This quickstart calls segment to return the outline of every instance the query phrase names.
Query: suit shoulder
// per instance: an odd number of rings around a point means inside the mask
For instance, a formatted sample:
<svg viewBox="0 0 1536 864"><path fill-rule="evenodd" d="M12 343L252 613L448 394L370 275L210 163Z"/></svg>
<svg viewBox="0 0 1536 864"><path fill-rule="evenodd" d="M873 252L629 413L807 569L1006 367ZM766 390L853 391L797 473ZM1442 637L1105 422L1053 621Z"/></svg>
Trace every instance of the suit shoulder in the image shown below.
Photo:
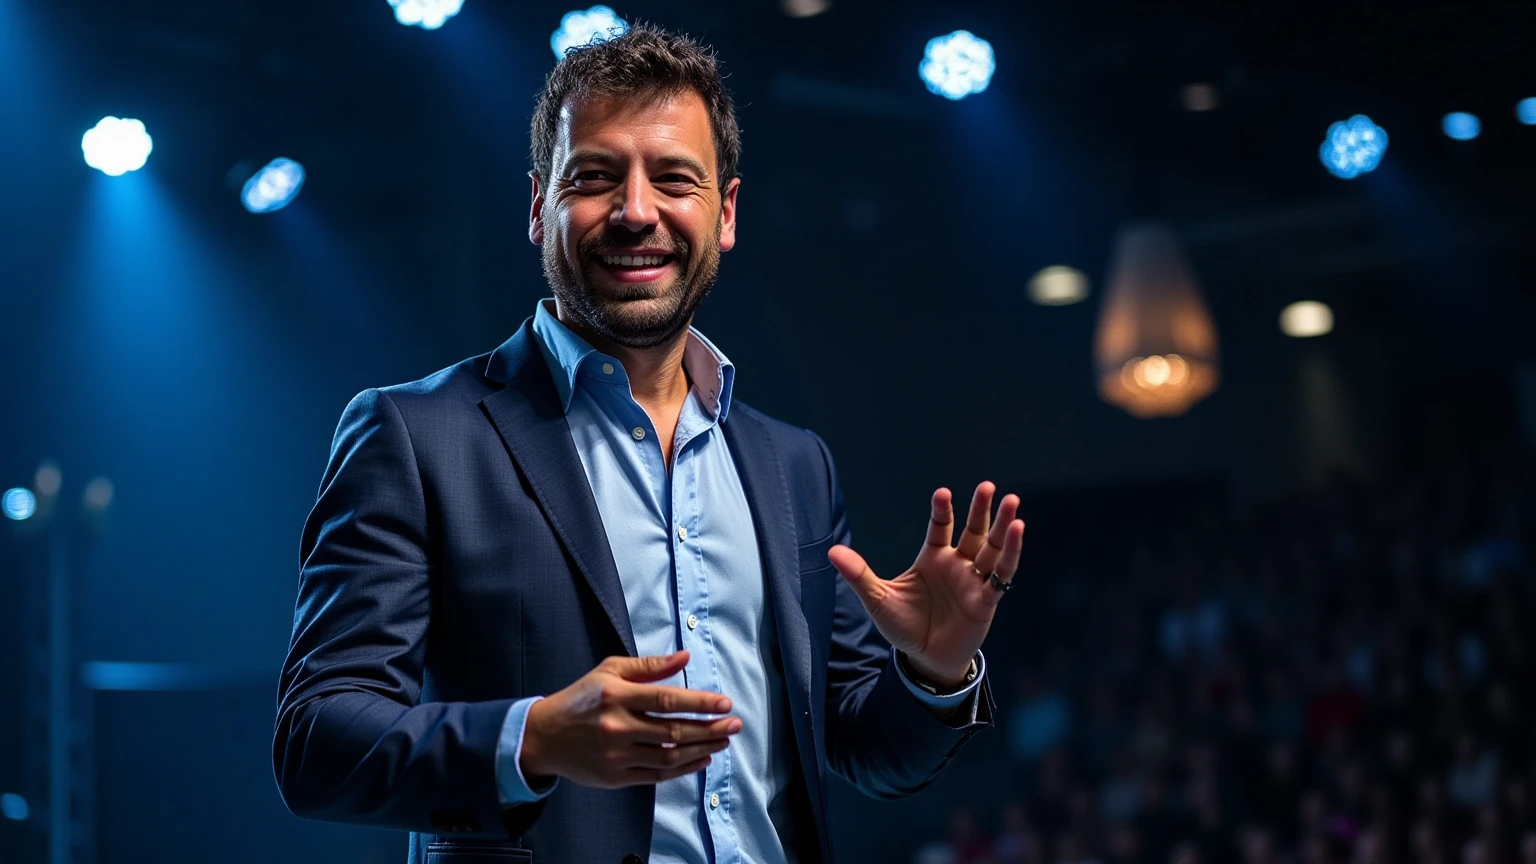
<svg viewBox="0 0 1536 864"><path fill-rule="evenodd" d="M475 405L494 389L484 376L489 353L466 359L415 381L374 388L386 396L405 414L426 410L437 411L459 404Z"/></svg>
<svg viewBox="0 0 1536 864"><path fill-rule="evenodd" d="M745 419L764 430L776 445L796 460L810 459L814 463L831 458L826 445L814 431L772 417L739 400L733 400L730 409L730 419Z"/></svg>

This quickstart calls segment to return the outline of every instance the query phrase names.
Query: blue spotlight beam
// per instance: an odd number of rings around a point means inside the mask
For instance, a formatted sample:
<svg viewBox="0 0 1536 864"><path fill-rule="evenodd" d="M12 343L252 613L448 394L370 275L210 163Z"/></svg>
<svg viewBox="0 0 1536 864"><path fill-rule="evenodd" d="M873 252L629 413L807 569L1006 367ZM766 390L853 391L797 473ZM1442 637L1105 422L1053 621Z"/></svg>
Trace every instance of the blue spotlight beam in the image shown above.
<svg viewBox="0 0 1536 864"><path fill-rule="evenodd" d="M1320 159L1329 172L1342 179L1351 179L1374 170L1378 167L1388 146L1388 137L1386 131L1375 124L1365 115L1361 114L1330 125L1327 136L1319 150Z"/></svg>
<svg viewBox="0 0 1536 864"><path fill-rule="evenodd" d="M86 163L110 176L117 176L143 168L153 148L153 140L140 120L109 116L102 119L82 137L81 147Z"/></svg>
<svg viewBox="0 0 1536 864"><path fill-rule="evenodd" d="M398 22L403 25L420 27L425 30L436 30L461 10L464 0L389 0Z"/></svg>
<svg viewBox="0 0 1536 864"><path fill-rule="evenodd" d="M919 69L919 75L931 92L952 100L958 100L986 90L995 71L995 55L991 44L964 29L932 39L927 43Z"/></svg>
<svg viewBox="0 0 1536 864"><path fill-rule="evenodd" d="M253 175L244 185L241 195L242 202L248 211L258 214L273 212L287 206L297 197L306 179L305 169L298 162L285 158L278 158L269 163Z"/></svg>
<svg viewBox="0 0 1536 864"><path fill-rule="evenodd" d="M1467 112L1452 112L1444 116L1442 123L1442 129L1447 136L1457 141L1469 141L1478 137L1481 130L1481 123L1477 116Z"/></svg>
<svg viewBox="0 0 1536 864"><path fill-rule="evenodd" d="M570 48L583 46L595 41L604 41L627 31L628 25L613 9L605 5L597 5L584 10L577 10L566 13L562 18L559 26L552 34L550 43L557 59L563 59Z"/></svg>

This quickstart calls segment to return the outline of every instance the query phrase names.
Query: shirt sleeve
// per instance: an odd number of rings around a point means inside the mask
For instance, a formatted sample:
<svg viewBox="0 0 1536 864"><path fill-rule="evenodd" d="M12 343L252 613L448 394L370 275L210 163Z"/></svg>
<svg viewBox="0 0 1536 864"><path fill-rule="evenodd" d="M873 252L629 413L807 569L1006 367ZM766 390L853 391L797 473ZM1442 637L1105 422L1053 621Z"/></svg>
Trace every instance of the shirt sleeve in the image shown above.
<svg viewBox="0 0 1536 864"><path fill-rule="evenodd" d="M976 677L962 689L952 694L932 694L917 686L908 675L903 663L898 662L894 648L892 648L892 661L903 683L911 693L941 719L974 722L977 709L975 697L986 675L985 656L979 650L976 659L978 669Z"/></svg>
<svg viewBox="0 0 1536 864"><path fill-rule="evenodd" d="M551 781L540 789L532 789L521 772L520 761L524 733L529 710L533 704L543 697L531 697L514 702L508 710L503 723L496 751L495 777L500 801L503 806L514 806L532 803L547 797L554 789L558 780Z"/></svg>

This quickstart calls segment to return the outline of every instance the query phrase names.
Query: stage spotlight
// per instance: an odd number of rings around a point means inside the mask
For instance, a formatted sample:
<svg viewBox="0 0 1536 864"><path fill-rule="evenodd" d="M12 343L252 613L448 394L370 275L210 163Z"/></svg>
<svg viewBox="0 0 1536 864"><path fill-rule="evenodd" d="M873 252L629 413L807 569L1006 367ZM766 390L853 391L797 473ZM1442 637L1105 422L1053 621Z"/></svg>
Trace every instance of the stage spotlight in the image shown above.
<svg viewBox="0 0 1536 864"><path fill-rule="evenodd" d="M450 18L456 15L461 10L464 0L388 0L394 10L397 21L402 25L419 27L426 30L434 30L439 28Z"/></svg>
<svg viewBox="0 0 1536 864"><path fill-rule="evenodd" d="M627 31L628 25L609 6L597 5L585 10L577 10L566 13L561 20L560 26L553 32L550 43L557 59L563 59L568 49L589 44L592 40L604 41Z"/></svg>
<svg viewBox="0 0 1536 864"><path fill-rule="evenodd" d="M1463 141L1474 140L1480 133L1481 125L1478 117L1470 113L1464 112L1455 112L1447 114L1443 119L1442 127L1445 134L1454 140Z"/></svg>
<svg viewBox="0 0 1536 864"><path fill-rule="evenodd" d="M927 43L918 73L930 91L954 101L984 91L988 86L995 70L995 56L991 44L963 29L947 35L933 38Z"/></svg>
<svg viewBox="0 0 1536 864"><path fill-rule="evenodd" d="M9 820L19 822L26 821L30 815L30 809L27 801L22 795L15 793L6 793L0 796L0 814Z"/></svg>
<svg viewBox="0 0 1536 864"><path fill-rule="evenodd" d="M112 482L106 477L95 477L87 484L82 495L82 505L85 512L94 515L98 515L105 511L111 504L115 496L115 488Z"/></svg>
<svg viewBox="0 0 1536 864"><path fill-rule="evenodd" d="M1527 125L1536 125L1536 97L1532 97L1521 100L1516 107L1516 116L1521 123Z"/></svg>
<svg viewBox="0 0 1536 864"><path fill-rule="evenodd" d="M152 150L152 141L142 121L109 116L104 118L82 137L81 147L87 164L110 176L119 176L127 172L137 170L145 165Z"/></svg>
<svg viewBox="0 0 1536 864"><path fill-rule="evenodd" d="M258 214L273 212L286 206L296 198L305 181L305 171L300 164L290 159L280 158L274 160L253 175L244 185L241 195L242 202L248 211Z"/></svg>
<svg viewBox="0 0 1536 864"><path fill-rule="evenodd" d="M1069 266L1057 265L1042 269L1031 280L1028 286L1028 295L1031 301L1039 305L1052 306L1070 305L1082 301L1089 294L1087 277L1080 271Z"/></svg>
<svg viewBox="0 0 1536 864"><path fill-rule="evenodd" d="M829 9L831 5L830 0L781 0L784 13L791 17L812 17L823 13Z"/></svg>
<svg viewBox="0 0 1536 864"><path fill-rule="evenodd" d="M0 499L0 506L6 517L14 521L23 521L31 517L36 513L37 505L36 497L30 489L18 487L7 490Z"/></svg>
<svg viewBox="0 0 1536 864"><path fill-rule="evenodd" d="M1286 306L1280 316L1280 328L1286 335L1296 338L1306 338L1324 335L1332 331L1334 324L1332 309L1324 303L1313 301L1299 301Z"/></svg>
<svg viewBox="0 0 1536 864"><path fill-rule="evenodd" d="M1348 120L1334 123L1330 127L1326 138L1319 150L1321 161L1330 173L1343 179L1350 179L1373 170L1380 164L1388 145L1388 134L1364 115L1355 115Z"/></svg>
<svg viewBox="0 0 1536 864"><path fill-rule="evenodd" d="M62 486L62 473L56 462L46 461L39 465L34 474L33 488L40 497L51 498L58 494Z"/></svg>

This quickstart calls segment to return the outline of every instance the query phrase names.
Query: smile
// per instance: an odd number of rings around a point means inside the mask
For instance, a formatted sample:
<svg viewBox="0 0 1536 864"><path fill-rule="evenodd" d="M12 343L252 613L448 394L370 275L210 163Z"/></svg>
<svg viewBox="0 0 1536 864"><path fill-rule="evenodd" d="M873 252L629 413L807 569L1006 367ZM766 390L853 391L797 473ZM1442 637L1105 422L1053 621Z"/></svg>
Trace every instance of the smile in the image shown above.
<svg viewBox="0 0 1536 864"><path fill-rule="evenodd" d="M659 266L665 263L669 263L673 256L656 254L658 255L604 255L599 257L602 263L609 266L638 267L652 267Z"/></svg>

